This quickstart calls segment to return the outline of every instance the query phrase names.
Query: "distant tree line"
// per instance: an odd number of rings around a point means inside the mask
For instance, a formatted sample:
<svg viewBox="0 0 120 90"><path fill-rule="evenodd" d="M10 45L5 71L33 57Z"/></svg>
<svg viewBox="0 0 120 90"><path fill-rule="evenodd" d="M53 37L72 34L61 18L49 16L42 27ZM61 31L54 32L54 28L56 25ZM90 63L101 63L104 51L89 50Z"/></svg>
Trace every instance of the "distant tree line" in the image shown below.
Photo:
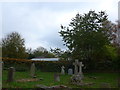
<svg viewBox="0 0 120 90"><path fill-rule="evenodd" d="M2 39L0 44L1 46L0 50L1 48L2 52L2 57L16 58L27 59L38 58L36 57L45 58L53 58L57 57L61 59L62 60L66 60L68 55L66 54L70 53L66 50L67 51L64 51L59 48L55 48L53 49L51 48L49 52L46 48L45 48L41 46L40 46L37 48L33 50L32 48L26 48L25 45L25 39L21 37L21 35L17 32L12 32L8 34L3 38Z"/></svg>
<svg viewBox="0 0 120 90"><path fill-rule="evenodd" d="M21 37L21 35L17 32L13 32L9 33L6 37L2 38L1 43L0 42L1 46L0 50L1 48L2 50L2 57L16 58L27 59L31 59L37 57L46 57L48 58L55 57L55 55L43 47L39 47L34 50L33 50L30 48L26 48L25 45L25 39Z"/></svg>

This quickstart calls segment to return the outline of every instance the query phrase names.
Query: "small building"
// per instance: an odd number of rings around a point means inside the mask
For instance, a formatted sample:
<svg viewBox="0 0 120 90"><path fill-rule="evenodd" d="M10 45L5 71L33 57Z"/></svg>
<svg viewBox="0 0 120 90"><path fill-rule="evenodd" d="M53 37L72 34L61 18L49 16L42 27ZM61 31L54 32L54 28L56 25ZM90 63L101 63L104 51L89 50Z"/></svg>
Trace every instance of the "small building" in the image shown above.
<svg viewBox="0 0 120 90"><path fill-rule="evenodd" d="M33 58L30 60L39 61L59 61L59 58Z"/></svg>

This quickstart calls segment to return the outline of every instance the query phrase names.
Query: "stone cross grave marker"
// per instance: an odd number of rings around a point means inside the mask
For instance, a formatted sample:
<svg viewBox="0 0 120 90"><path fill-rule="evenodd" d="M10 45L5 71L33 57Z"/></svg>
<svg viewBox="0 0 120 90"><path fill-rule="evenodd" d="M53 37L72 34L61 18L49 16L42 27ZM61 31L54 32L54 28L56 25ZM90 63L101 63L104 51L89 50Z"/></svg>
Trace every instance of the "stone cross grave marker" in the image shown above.
<svg viewBox="0 0 120 90"><path fill-rule="evenodd" d="M54 81L60 81L60 77L58 73L55 73L54 76Z"/></svg>
<svg viewBox="0 0 120 90"><path fill-rule="evenodd" d="M69 68L71 69L68 69L68 75L72 75L73 73L73 69Z"/></svg>
<svg viewBox="0 0 120 90"><path fill-rule="evenodd" d="M74 69L74 74L77 75L78 73L78 64L79 64L78 60L74 60L76 61L72 64L76 67Z"/></svg>
<svg viewBox="0 0 120 90"><path fill-rule="evenodd" d="M78 73L82 79L84 76L83 77L82 67L85 66L81 63L83 62L79 62L78 67L79 65L79 72Z"/></svg>
<svg viewBox="0 0 120 90"><path fill-rule="evenodd" d="M15 68L14 67L10 67L8 70L8 77L7 81L9 82L13 82L14 80L14 76Z"/></svg>
<svg viewBox="0 0 120 90"><path fill-rule="evenodd" d="M80 63L78 60L74 60L76 61L72 64L75 66L75 71L73 72L75 72L73 76L72 75L71 80L72 84L76 84L77 85L82 84L83 75L82 70L83 65L84 66L81 61Z"/></svg>
<svg viewBox="0 0 120 90"><path fill-rule="evenodd" d="M30 74L33 78L35 75L35 64L33 62L31 65L30 72Z"/></svg>
<svg viewBox="0 0 120 90"><path fill-rule="evenodd" d="M81 63L83 62L79 62L78 66L79 64L79 74L83 73L82 72L82 67L85 66Z"/></svg>
<svg viewBox="0 0 120 90"><path fill-rule="evenodd" d="M65 73L65 69L64 71L65 67L63 65L61 68L61 74L64 75Z"/></svg>

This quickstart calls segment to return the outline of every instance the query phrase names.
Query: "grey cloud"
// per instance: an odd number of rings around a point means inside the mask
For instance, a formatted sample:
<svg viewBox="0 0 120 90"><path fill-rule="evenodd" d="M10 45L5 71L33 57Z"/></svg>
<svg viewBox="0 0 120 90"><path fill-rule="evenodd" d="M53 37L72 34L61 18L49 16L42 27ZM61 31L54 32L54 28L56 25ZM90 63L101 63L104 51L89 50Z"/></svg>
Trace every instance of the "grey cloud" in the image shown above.
<svg viewBox="0 0 120 90"><path fill-rule="evenodd" d="M40 46L42 46L48 49L51 47L52 48L59 47L63 49L65 49L65 46L63 46L63 42L59 34L58 35L58 31L60 31L60 24L67 25L68 25L71 19L79 12L82 14L88 12L90 9L100 11L102 6L100 6L99 3L101 2L97 2L93 3L93 5L90 3L80 3L76 2L78 3L4 3L2 10L3 10L2 15L0 12L0 17L2 16L3 20L2 21L3 30L2 34L5 36L8 33L13 31L17 31L18 32L25 38L26 42L26 47L36 48ZM117 10L113 9L108 14L113 15L109 18L115 19L116 16ZM103 1L102 1L101 5L102 5ZM113 17L114 15L115 17Z"/></svg>

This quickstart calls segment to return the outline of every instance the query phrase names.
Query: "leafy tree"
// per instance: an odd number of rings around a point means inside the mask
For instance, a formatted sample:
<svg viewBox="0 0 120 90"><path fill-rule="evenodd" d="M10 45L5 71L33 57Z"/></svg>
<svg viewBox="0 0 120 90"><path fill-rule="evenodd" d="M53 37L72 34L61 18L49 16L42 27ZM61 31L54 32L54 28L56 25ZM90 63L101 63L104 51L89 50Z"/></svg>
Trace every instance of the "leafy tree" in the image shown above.
<svg viewBox="0 0 120 90"><path fill-rule="evenodd" d="M64 51L59 48L56 48L52 49L52 47L50 51L57 57L61 59L59 60L69 60L69 59L71 56L71 52L68 50Z"/></svg>
<svg viewBox="0 0 120 90"><path fill-rule="evenodd" d="M34 57L38 57L51 58L55 57L55 55L47 51L48 50L43 47L39 47L34 50L33 51L33 55Z"/></svg>
<svg viewBox="0 0 120 90"><path fill-rule="evenodd" d="M64 51L64 53L62 53L60 57L62 59L60 60L69 61L71 60L71 52L69 50L65 50L67 51Z"/></svg>
<svg viewBox="0 0 120 90"><path fill-rule="evenodd" d="M111 40L111 42L113 45L117 45L118 46L117 38L118 36L117 37L118 33L117 30L118 32L118 25L115 23L110 22L112 21L106 21L105 23L104 21L103 27L107 29L107 33L109 36Z"/></svg>
<svg viewBox="0 0 120 90"><path fill-rule="evenodd" d="M3 57L18 58L26 58L27 56L26 52L25 51L25 43L24 45L25 41L24 38L22 38L20 34L16 32L11 32L13 33L9 33L4 39L3 37L1 42L2 48L2 55Z"/></svg>
<svg viewBox="0 0 120 90"><path fill-rule="evenodd" d="M35 58L35 54L34 56L33 51L31 48L28 48L26 51L26 52L28 55L27 59L30 59Z"/></svg>
<svg viewBox="0 0 120 90"><path fill-rule="evenodd" d="M44 57L45 55L46 52L47 54L47 50L43 47L40 47L36 48L33 52L34 56L37 57Z"/></svg>
<svg viewBox="0 0 120 90"><path fill-rule="evenodd" d="M99 56L102 52L105 45L109 45L111 40L112 40L112 36L111 38L109 31L109 28L105 27L108 20L106 13L102 11L98 13L97 13L94 11L89 11L88 13L83 15L77 14L75 18L73 18L68 27L64 26L61 25L61 31L59 32L61 37L62 37L64 42L65 42L65 45L69 48L72 53L73 57L74 58L82 60L86 60L90 61L94 60L94 55L95 55Z"/></svg>
<svg viewBox="0 0 120 90"><path fill-rule="evenodd" d="M60 48L56 48L52 49L52 47L50 51L57 57L61 57L61 55L62 55L64 51L63 52Z"/></svg>

